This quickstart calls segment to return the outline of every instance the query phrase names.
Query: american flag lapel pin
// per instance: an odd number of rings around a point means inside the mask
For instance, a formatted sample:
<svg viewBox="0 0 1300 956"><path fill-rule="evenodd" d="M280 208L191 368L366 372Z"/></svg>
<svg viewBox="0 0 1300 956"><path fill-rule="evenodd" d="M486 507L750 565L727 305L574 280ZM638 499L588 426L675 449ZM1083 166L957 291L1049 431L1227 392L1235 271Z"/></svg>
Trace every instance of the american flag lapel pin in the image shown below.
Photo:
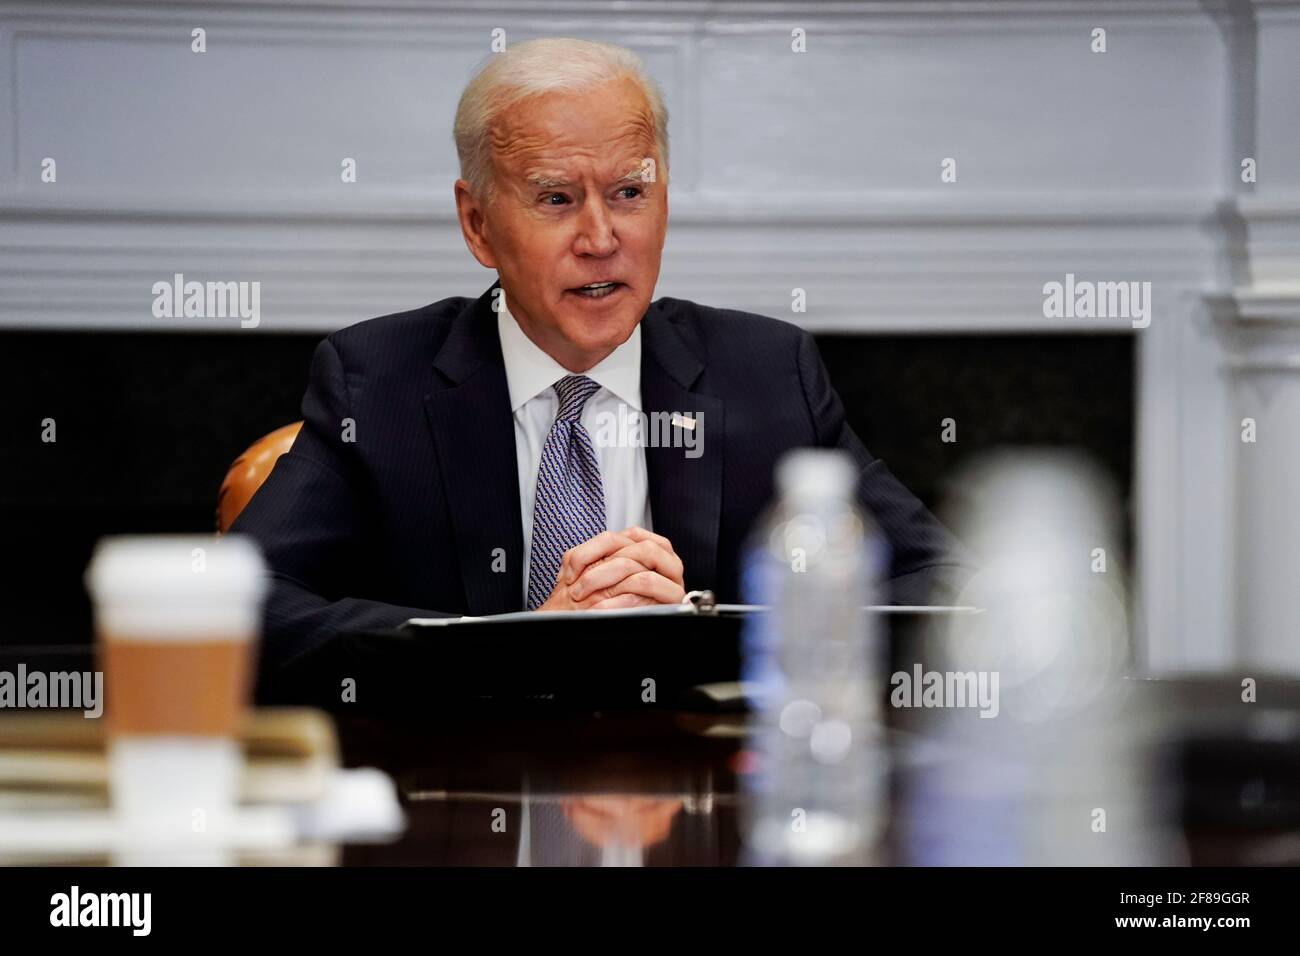
<svg viewBox="0 0 1300 956"><path fill-rule="evenodd" d="M694 431L696 424L696 418L686 416L679 413L673 413L671 420L672 426Z"/></svg>

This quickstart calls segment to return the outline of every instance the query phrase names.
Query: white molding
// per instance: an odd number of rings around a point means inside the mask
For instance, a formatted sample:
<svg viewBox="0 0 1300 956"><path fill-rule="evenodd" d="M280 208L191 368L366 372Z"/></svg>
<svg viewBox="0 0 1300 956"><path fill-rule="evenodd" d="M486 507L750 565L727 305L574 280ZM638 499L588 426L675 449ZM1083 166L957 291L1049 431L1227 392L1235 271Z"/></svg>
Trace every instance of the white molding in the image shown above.
<svg viewBox="0 0 1300 956"><path fill-rule="evenodd" d="M1209 227L1215 203L1174 200L1110 204L1017 202L968 196L961 204L862 199L860 212L835 202L836 217L813 196L798 215L798 201L761 207L702 202L698 205L674 199L658 294L781 317L817 331L894 332L1004 331L1129 333L1128 320L1047 319L1042 314L1042 286L1071 272L1080 278L1152 281L1160 321L1188 290L1199 292L1216 254ZM158 320L148 313L147 288L179 271L199 279L262 281L265 328L326 332L378 314L415 307L448 295L477 295L493 278L469 257L448 202L436 213L409 200L305 205L296 198L216 210L156 199L150 209L122 207L112 202L93 214L82 197L71 196L67 206L11 204L0 216L9 226L0 242L0 325L159 329L194 327L193 320ZM807 290L808 312L790 312L791 289ZM237 330L216 320L214 329Z"/></svg>
<svg viewBox="0 0 1300 956"><path fill-rule="evenodd" d="M1149 190L1112 192L1027 190L1014 193L938 186L927 190L865 190L854 192L802 191L764 192L760 204L753 193L672 189L672 221L694 224L860 226L928 224L938 226L1126 226L1209 225L1217 214L1217 197L1197 192L1156 193ZM338 185L330 188L260 190L253 186L221 193L219 201L188 191L88 189L75 186L26 184L0 198L0 220L33 218L70 221L160 219L197 222L235 220L297 222L316 221L443 224L456 221L450 176L431 189L388 189L367 185Z"/></svg>
<svg viewBox="0 0 1300 956"><path fill-rule="evenodd" d="M1292 191L1268 191L1257 193L1242 193L1235 198L1237 209L1246 220L1256 222L1291 221L1300 229L1300 192Z"/></svg>
<svg viewBox="0 0 1300 956"><path fill-rule="evenodd" d="M1249 324L1279 325L1300 323L1300 283L1288 286L1279 285L1271 287L1258 285L1235 289L1229 298L1234 308L1236 323L1241 326Z"/></svg>
<svg viewBox="0 0 1300 956"><path fill-rule="evenodd" d="M1231 296L1238 321L1271 323L1300 321L1300 191L1271 191L1237 196L1234 207L1245 228L1244 249L1238 251L1249 265L1245 283L1234 288Z"/></svg>

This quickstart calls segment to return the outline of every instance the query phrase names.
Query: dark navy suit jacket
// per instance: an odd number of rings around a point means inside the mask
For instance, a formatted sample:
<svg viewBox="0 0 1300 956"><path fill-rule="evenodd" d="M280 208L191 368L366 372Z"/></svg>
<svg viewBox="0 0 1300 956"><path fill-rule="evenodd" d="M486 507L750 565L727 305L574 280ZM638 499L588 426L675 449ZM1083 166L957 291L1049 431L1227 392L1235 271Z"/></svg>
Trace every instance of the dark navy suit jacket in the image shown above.
<svg viewBox="0 0 1300 956"><path fill-rule="evenodd" d="M451 297L419 309L365 321L334 333L317 346L302 407L305 423L298 437L232 527L259 541L274 577L266 608L262 665L272 672L336 633L394 627L411 616L478 615L522 610L522 534L513 419L490 289L477 300ZM712 588L720 602L739 602L740 552L749 529L773 493L773 466L783 453L795 447L837 447L849 453L861 469L859 501L875 518L892 546L891 593L895 603L926 604L936 580L961 577L959 547L919 501L866 449L849 427L812 337L794 324L664 297L650 306L642 321L642 409L702 416L703 453L691 459L680 446L645 448L652 526L670 540L684 564L685 589Z"/></svg>

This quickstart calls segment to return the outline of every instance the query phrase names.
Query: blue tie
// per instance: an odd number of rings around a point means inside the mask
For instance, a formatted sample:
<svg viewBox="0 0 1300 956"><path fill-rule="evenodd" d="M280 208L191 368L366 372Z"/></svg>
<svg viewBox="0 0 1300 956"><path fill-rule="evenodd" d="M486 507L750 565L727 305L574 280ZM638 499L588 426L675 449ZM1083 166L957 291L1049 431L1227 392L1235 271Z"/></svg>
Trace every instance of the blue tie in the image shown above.
<svg viewBox="0 0 1300 956"><path fill-rule="evenodd" d="M599 465L588 433L579 421L584 404L601 386L585 376L570 375L556 382L553 387L559 399L559 411L544 444L539 465L533 516L527 607L532 610L544 603L554 587L564 552L606 530L605 502Z"/></svg>

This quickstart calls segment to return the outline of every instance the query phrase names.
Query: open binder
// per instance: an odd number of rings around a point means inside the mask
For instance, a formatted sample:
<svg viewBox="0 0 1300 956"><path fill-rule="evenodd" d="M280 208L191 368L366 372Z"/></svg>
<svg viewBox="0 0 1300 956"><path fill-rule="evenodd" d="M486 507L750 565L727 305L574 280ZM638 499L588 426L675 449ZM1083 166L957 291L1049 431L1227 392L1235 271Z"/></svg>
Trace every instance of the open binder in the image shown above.
<svg viewBox="0 0 1300 956"><path fill-rule="evenodd" d="M769 605L717 603L711 590L689 591L680 604L650 605L632 608L582 611L548 611L543 616L534 611L512 612L494 615L428 618L412 618L402 626L411 628L442 627L454 625L492 623L535 623L541 619L552 622L570 620L615 620L629 618L659 618L679 616L735 616L770 611ZM981 609L972 606L866 605L861 610L882 614L958 614L981 613Z"/></svg>
<svg viewBox="0 0 1300 956"><path fill-rule="evenodd" d="M414 619L390 630L335 635L295 661L273 681L286 695L266 702L308 704L332 710L383 710L430 716L449 709L461 714L468 705L492 708L549 707L595 710L642 710L679 707L701 686L737 682L742 678L745 619L769 610L764 606L718 604L709 591L691 592L682 604L601 611L512 613L469 618ZM907 646L935 615L982 613L974 608L881 606L867 609L882 615L882 633L892 649ZM341 702L340 687L352 687L356 693Z"/></svg>

